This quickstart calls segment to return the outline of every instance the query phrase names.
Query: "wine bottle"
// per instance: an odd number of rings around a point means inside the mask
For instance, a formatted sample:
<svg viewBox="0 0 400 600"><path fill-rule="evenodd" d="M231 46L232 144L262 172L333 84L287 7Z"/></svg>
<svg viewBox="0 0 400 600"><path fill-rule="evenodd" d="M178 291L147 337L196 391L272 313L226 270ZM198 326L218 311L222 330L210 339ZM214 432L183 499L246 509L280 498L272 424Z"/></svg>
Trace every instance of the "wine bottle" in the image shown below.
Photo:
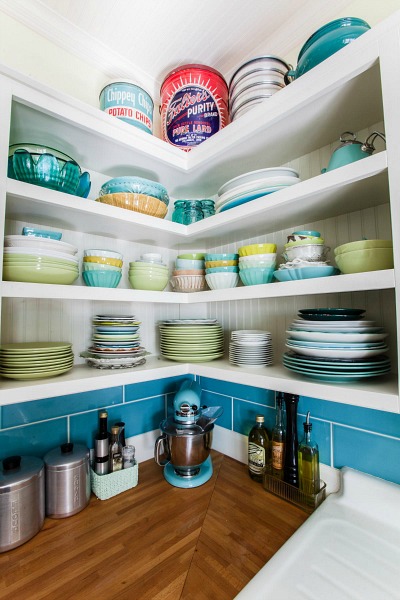
<svg viewBox="0 0 400 600"><path fill-rule="evenodd" d="M275 425L272 431L271 440L272 459L271 472L273 476L282 480L283 479L284 467L285 443L285 430L283 422L283 395L279 393L277 397L276 406L277 404L276 413L276 420Z"/></svg>
<svg viewBox="0 0 400 600"><path fill-rule="evenodd" d="M262 482L263 478L263 474L269 462L269 439L267 431L264 425L264 415L256 415L256 423L250 431L248 441L248 469L250 477L255 481Z"/></svg>
<svg viewBox="0 0 400 600"><path fill-rule="evenodd" d="M310 416L310 412L307 412L306 420L303 425L304 431L304 436L299 445L298 452L299 486L301 491L302 491L309 496L313 496L317 494L320 488L319 455L318 444L311 439L312 424L309 422Z"/></svg>
<svg viewBox="0 0 400 600"><path fill-rule="evenodd" d="M101 411L99 417L99 429L95 439L95 451L94 470L96 474L101 475L108 474L109 470L109 443L108 420L108 413L105 411Z"/></svg>
<svg viewBox="0 0 400 600"><path fill-rule="evenodd" d="M111 437L109 449L109 472L114 472L122 469L123 465L122 448L119 437L120 431L118 426L113 426L111 429Z"/></svg>

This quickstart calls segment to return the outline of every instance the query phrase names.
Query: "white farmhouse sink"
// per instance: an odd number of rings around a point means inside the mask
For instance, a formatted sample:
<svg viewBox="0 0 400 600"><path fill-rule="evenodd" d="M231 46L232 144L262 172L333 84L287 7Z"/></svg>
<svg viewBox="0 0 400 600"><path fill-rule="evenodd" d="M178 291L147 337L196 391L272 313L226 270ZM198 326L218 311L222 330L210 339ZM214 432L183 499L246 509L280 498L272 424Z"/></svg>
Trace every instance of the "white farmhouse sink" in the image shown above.
<svg viewBox="0 0 400 600"><path fill-rule="evenodd" d="M331 494L236 597L238 600L400 600L400 486L345 467L342 471L342 485L339 493Z"/></svg>

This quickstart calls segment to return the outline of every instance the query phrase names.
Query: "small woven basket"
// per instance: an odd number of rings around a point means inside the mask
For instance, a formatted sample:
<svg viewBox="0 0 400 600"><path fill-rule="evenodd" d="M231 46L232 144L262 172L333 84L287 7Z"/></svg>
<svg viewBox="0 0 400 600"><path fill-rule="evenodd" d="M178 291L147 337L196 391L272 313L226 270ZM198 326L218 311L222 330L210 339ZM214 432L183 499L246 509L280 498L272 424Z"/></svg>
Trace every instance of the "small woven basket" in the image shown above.
<svg viewBox="0 0 400 600"><path fill-rule="evenodd" d="M91 489L98 499L105 500L128 490L136 486L138 482L138 464L136 463L133 467L114 472L106 475L98 476L91 468Z"/></svg>

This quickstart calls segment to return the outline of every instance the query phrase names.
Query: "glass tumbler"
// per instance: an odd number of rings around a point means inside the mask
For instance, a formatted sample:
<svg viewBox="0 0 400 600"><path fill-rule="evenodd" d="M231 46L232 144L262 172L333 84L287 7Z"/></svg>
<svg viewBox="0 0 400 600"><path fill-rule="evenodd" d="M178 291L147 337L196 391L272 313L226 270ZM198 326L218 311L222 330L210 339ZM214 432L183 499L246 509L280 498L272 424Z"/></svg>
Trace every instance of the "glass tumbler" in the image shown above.
<svg viewBox="0 0 400 600"><path fill-rule="evenodd" d="M183 215L183 224L186 225L202 220L204 217L202 207L202 203L199 199L195 201L186 201L185 203Z"/></svg>
<svg viewBox="0 0 400 600"><path fill-rule="evenodd" d="M122 451L123 461L123 469L129 468L134 466L135 462L135 447L132 445L128 445L123 447Z"/></svg>
<svg viewBox="0 0 400 600"><path fill-rule="evenodd" d="M204 218L206 218L215 214L215 204L213 200L207 199L205 199L201 201Z"/></svg>
<svg viewBox="0 0 400 600"><path fill-rule="evenodd" d="M178 200L174 202L174 210L172 214L172 221L178 223L183 224L183 216L185 204L186 200Z"/></svg>

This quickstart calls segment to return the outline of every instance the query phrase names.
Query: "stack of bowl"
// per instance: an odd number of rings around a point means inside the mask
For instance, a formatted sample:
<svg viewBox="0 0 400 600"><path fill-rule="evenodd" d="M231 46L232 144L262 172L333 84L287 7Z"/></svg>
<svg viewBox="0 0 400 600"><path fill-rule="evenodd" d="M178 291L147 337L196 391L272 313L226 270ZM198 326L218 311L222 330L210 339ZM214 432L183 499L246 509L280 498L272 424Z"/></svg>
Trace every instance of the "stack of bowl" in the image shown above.
<svg viewBox="0 0 400 600"><path fill-rule="evenodd" d="M276 263L276 244L270 243L254 244L244 246L238 249L239 257L239 276L242 282L245 286L252 285L266 284L272 281Z"/></svg>
<svg viewBox="0 0 400 600"><path fill-rule="evenodd" d="M85 284L92 287L99 287L116 288L121 280L122 272L123 258L122 254L114 251L99 249L86 249L84 253L82 269L82 273Z"/></svg>
<svg viewBox="0 0 400 600"><path fill-rule="evenodd" d="M345 244L337 247L334 251L336 263L342 273L347 274L387 269L393 269L394 265L393 256L393 244L391 240L382 240L376 239L374 240L362 240Z"/></svg>
<svg viewBox="0 0 400 600"><path fill-rule="evenodd" d="M125 176L112 179L103 184L100 190L99 197L95 201L160 218L164 218L168 211L169 197L166 189L161 184L144 178L132 176Z"/></svg>
<svg viewBox="0 0 400 600"><path fill-rule="evenodd" d="M205 254L205 261L206 273L205 278L210 289L214 290L219 289L232 288L237 286L239 279L238 254L229 254L225 253L217 254Z"/></svg>
<svg viewBox="0 0 400 600"><path fill-rule="evenodd" d="M282 255L286 262L280 265L278 270L274 272L274 277L281 282L331 276L339 273L338 269L329 265L325 258L329 249L324 244L324 240L319 232L315 231L296 231L288 236L284 254Z"/></svg>
<svg viewBox="0 0 400 600"><path fill-rule="evenodd" d="M286 81L285 75L291 67L283 60L277 56L267 55L254 58L245 62L236 70L231 79L229 87L229 108L231 122L248 111L256 105L264 101L286 86Z"/></svg>
<svg viewBox="0 0 400 600"><path fill-rule="evenodd" d="M137 289L153 291L163 291L168 283L169 275L168 268L162 261L162 255L157 253L146 253L141 255L140 259L129 263L129 280L132 288Z"/></svg>
<svg viewBox="0 0 400 600"><path fill-rule="evenodd" d="M72 283L79 277L79 267L76 255L78 249L70 244L49 238L21 235L6 235L4 239L3 279L7 281L16 281L36 283L62 284L67 285Z"/></svg>
<svg viewBox="0 0 400 600"><path fill-rule="evenodd" d="M82 173L81 168L75 160L66 154L58 150L40 145L20 143L9 146L8 171L8 177L54 190L87 198L91 185L89 172Z"/></svg>
<svg viewBox="0 0 400 600"><path fill-rule="evenodd" d="M172 287L175 292L184 292L189 293L203 290L206 286L204 253L187 253L178 255L175 262L175 267L170 282Z"/></svg>

